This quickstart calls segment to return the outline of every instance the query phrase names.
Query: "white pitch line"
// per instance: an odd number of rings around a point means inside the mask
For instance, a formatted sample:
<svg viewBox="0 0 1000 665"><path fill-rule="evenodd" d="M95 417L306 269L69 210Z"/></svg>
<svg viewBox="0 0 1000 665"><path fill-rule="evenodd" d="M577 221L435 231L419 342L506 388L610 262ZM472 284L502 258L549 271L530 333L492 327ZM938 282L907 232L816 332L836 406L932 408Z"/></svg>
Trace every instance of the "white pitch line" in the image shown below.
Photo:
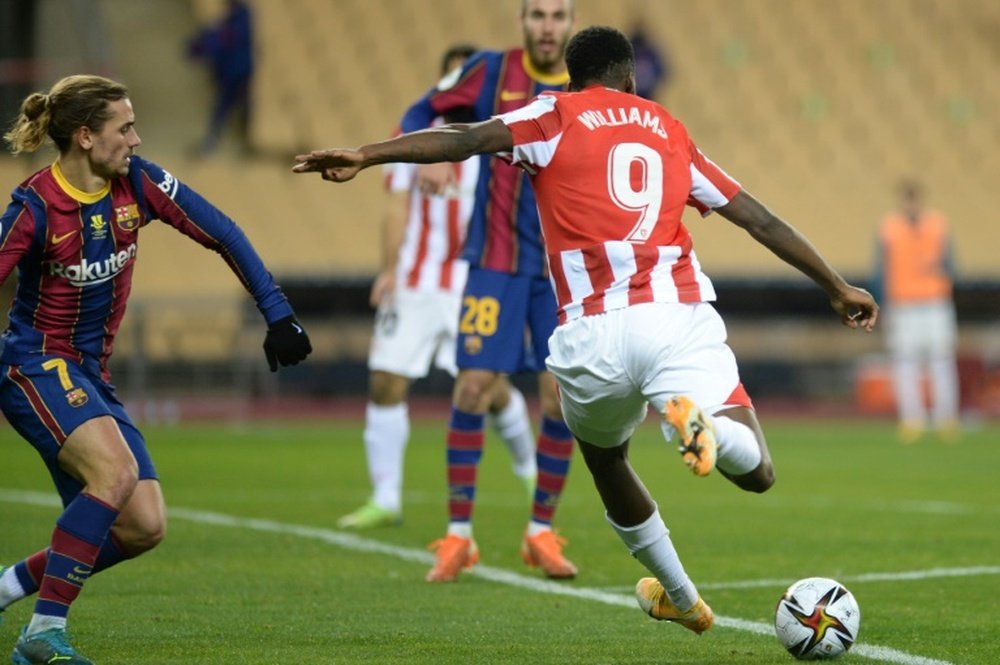
<svg viewBox="0 0 1000 665"><path fill-rule="evenodd" d="M349 550L382 554L409 561L431 565L434 561L433 555L426 551L392 545L331 529L286 523L266 519L248 518L213 512L178 507L167 510L170 517L207 525L246 529L254 531L292 535L327 543ZM576 587L528 576L498 568L477 564L468 574L491 581L540 593L566 596L634 609L636 605L634 597L585 587ZM852 646L851 653L874 660L902 665L956 665L951 662L914 655L889 647L859 643ZM60 505L58 498L51 494L37 492L0 489L0 501L50 507ZM715 625L760 635L773 635L773 626L768 623L715 615Z"/></svg>
<svg viewBox="0 0 1000 665"><path fill-rule="evenodd" d="M1000 566L976 566L960 568L935 568L924 570L892 572L875 572L850 576L846 575L836 577L841 583L855 582L902 581L924 580L938 578L988 575L1000 575ZM770 587L787 587L797 580L787 578L785 579L764 579L724 582L698 583L699 588L708 589L736 589Z"/></svg>

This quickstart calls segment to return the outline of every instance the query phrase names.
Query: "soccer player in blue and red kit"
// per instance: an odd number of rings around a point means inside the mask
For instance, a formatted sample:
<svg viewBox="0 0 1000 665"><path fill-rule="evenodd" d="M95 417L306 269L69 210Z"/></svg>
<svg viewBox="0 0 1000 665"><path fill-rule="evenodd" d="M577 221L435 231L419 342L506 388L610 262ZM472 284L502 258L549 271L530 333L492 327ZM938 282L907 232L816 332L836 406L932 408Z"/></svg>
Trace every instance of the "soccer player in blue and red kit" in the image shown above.
<svg viewBox="0 0 1000 665"><path fill-rule="evenodd" d="M447 440L449 499L449 524L446 536L431 545L436 551L436 563L426 576L427 581L454 581L462 568L471 568L480 556L472 533L471 518L484 439L484 420L495 385L501 376L527 370L538 371L543 420L537 442L537 480L530 520L520 550L527 565L539 566L549 578L573 578L578 570L561 552L565 541L552 530L552 518L565 484L574 445L571 434L562 419L555 382L545 369L549 338L556 325L556 305L548 280L534 191L525 173L500 160L485 155L481 160L475 202L463 256L469 262L469 273L463 296L457 350L458 368ZM472 56L453 76L447 77L408 110L401 123L404 133L426 128L438 117L460 114L472 121L486 120L496 114L515 110L543 91L563 89L568 80L563 55L573 24L572 0L523 0L520 16L525 46L504 51L484 51ZM435 167L446 174L450 165ZM530 347L524 340L530 332Z"/></svg>
<svg viewBox="0 0 1000 665"><path fill-rule="evenodd" d="M78 75L61 79L47 94L35 93L26 98L14 127L4 136L15 154L37 150L49 137L58 149L59 158L18 185L0 222L0 283L18 268L18 282L0 357L0 407L10 424L35 447L47 466L64 505L48 546L9 568L0 568L0 613L12 602L38 592L34 613L15 645L11 661L16 665L43 663L91 664L70 646L65 630L68 611L89 576L157 546L165 534L165 506L156 471L142 436L127 414L109 382L108 362L130 291L140 229L157 218L222 256L254 299L269 328L263 345L271 370L302 361L312 348L288 301L237 224L159 166L133 155L140 143L126 87L99 76Z"/></svg>

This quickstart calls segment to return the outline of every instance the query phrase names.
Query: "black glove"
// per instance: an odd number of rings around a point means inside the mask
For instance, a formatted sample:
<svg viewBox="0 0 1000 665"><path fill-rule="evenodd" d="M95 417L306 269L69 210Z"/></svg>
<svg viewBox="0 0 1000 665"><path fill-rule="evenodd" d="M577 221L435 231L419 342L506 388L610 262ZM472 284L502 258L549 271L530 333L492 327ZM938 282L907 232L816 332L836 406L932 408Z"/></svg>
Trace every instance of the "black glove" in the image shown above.
<svg viewBox="0 0 1000 665"><path fill-rule="evenodd" d="M306 358L312 350L311 344L308 336L304 329L294 316L288 316L272 324L268 329L263 346L264 352L271 371L276 372L279 364L283 366L295 365Z"/></svg>

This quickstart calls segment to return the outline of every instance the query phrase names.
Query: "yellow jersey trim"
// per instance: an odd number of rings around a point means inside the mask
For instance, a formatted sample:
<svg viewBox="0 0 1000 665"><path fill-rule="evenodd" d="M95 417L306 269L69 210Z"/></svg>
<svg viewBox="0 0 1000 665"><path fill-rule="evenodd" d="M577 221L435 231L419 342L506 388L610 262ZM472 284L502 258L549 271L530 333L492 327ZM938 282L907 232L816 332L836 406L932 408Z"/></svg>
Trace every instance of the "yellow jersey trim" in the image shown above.
<svg viewBox="0 0 1000 665"><path fill-rule="evenodd" d="M567 70L559 74L553 75L544 74L536 69L531 62L527 50L522 52L522 65L524 69L532 79L544 85L554 86L557 85L565 85L570 81L570 77Z"/></svg>
<svg viewBox="0 0 1000 665"><path fill-rule="evenodd" d="M85 192L75 187L67 180L62 171L58 160L52 164L51 170L57 183L64 192L72 198L77 201L84 204L91 204L95 203L104 197L110 192L111 186L110 181L98 191L93 193Z"/></svg>

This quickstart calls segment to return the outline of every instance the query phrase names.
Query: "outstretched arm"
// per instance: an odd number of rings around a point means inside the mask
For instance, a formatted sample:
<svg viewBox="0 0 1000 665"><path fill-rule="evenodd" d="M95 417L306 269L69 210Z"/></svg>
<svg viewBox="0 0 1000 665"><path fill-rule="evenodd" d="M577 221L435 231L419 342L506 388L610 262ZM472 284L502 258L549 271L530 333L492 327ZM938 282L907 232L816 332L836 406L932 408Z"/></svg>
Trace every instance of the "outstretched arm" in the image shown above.
<svg viewBox="0 0 1000 665"><path fill-rule="evenodd" d="M874 327L879 309L873 297L865 290L848 284L838 272L832 268L809 241L796 229L775 215L746 191L741 191L727 204L716 210L728 220L747 231L752 237L787 263L796 268L815 282L827 293L832 305L844 324L852 328L860 327L870 332Z"/></svg>
<svg viewBox="0 0 1000 665"><path fill-rule="evenodd" d="M433 163L446 161L459 162L477 154L510 151L513 147L513 138L507 126L497 118L485 122L470 124L450 124L402 135L392 139L363 146L357 149L337 149L319 150L296 156L296 163L292 170L297 173L320 172L324 180L343 182L350 180L362 170L371 166L392 162Z"/></svg>

